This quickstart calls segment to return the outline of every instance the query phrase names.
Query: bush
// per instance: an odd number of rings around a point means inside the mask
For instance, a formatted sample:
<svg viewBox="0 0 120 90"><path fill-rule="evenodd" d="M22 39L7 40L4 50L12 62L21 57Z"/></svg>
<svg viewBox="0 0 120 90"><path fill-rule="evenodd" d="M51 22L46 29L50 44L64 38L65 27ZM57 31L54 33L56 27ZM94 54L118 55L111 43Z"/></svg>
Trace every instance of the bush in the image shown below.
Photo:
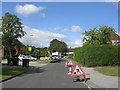
<svg viewBox="0 0 120 90"><path fill-rule="evenodd" d="M115 65L119 65L119 60L118 60L120 57L120 53L119 55L118 50L120 50L120 47L118 46L113 46L104 45L100 46L86 46L78 48L75 48L74 51L74 60L75 60L82 64L82 65L84 64L86 66L100 66Z"/></svg>

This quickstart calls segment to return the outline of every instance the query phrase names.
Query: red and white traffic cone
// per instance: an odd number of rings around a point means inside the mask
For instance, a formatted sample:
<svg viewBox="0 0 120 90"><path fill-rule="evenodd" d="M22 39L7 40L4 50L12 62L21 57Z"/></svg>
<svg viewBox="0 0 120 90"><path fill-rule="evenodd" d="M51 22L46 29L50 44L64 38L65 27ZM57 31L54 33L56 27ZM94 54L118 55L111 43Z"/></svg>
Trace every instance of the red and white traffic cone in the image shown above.
<svg viewBox="0 0 120 90"><path fill-rule="evenodd" d="M66 62L65 67L69 66L68 65L68 62Z"/></svg>
<svg viewBox="0 0 120 90"><path fill-rule="evenodd" d="M69 69L68 75L71 75L72 73L72 66L70 66Z"/></svg>

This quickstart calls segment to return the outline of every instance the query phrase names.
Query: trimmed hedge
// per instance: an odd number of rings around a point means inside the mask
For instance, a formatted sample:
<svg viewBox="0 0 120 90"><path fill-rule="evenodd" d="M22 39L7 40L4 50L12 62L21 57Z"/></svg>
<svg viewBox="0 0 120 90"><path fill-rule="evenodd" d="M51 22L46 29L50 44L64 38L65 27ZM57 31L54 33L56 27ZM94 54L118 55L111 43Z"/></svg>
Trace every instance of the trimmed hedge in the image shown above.
<svg viewBox="0 0 120 90"><path fill-rule="evenodd" d="M119 61L120 57L120 53L117 52L120 50L120 46L109 46L103 45L105 46L87 46L76 48L74 50L74 60L79 62L79 63L83 65L84 64L86 66L103 66L112 65L110 66L114 65L118 65L120 64Z"/></svg>

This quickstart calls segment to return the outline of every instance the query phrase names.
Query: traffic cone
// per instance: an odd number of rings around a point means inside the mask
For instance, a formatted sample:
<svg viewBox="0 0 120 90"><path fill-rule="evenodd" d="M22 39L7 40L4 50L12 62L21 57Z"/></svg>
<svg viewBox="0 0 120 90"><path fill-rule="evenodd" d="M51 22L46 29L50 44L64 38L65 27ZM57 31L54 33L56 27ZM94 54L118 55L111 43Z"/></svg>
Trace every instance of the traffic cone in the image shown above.
<svg viewBox="0 0 120 90"><path fill-rule="evenodd" d="M66 62L65 67L69 66L68 65L68 62Z"/></svg>
<svg viewBox="0 0 120 90"><path fill-rule="evenodd" d="M72 73L72 66L70 66L69 69L68 75L71 75Z"/></svg>
<svg viewBox="0 0 120 90"><path fill-rule="evenodd" d="M73 63L71 59L68 63L68 66L73 66Z"/></svg>

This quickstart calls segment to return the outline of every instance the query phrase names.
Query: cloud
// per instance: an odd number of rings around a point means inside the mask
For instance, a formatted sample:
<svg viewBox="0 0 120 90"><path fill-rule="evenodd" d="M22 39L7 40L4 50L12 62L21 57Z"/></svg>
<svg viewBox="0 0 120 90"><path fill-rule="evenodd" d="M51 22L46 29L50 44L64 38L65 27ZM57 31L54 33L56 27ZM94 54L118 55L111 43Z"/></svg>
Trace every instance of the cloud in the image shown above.
<svg viewBox="0 0 120 90"><path fill-rule="evenodd" d="M77 40L72 42L67 42L68 46L73 48L78 47L82 47L83 43L83 41L81 40Z"/></svg>
<svg viewBox="0 0 120 90"><path fill-rule="evenodd" d="M74 25L71 27L73 33L74 32L81 32L82 30L80 26Z"/></svg>
<svg viewBox="0 0 120 90"><path fill-rule="evenodd" d="M44 18L46 17L46 14L45 13L41 13L40 16Z"/></svg>
<svg viewBox="0 0 120 90"><path fill-rule="evenodd" d="M68 32L70 30L66 28L56 27L51 30L53 31L57 31L64 32Z"/></svg>
<svg viewBox="0 0 120 90"><path fill-rule="evenodd" d="M39 12L37 11L41 11L46 8L41 6L39 7L38 7L32 4L25 4L24 6L20 5L17 5L15 9L16 12L24 16L26 16Z"/></svg>
<svg viewBox="0 0 120 90"><path fill-rule="evenodd" d="M26 35L24 36L20 39L19 39L23 44L28 45L32 45L37 47L41 47L42 45L47 46L49 46L51 40L56 39L60 40L61 41L65 41L63 42L69 41L67 37L68 36L66 36L62 34L54 33L48 31L36 29L34 29L26 26L25 25L23 30L26 32Z"/></svg>
<svg viewBox="0 0 120 90"><path fill-rule="evenodd" d="M70 38L69 38L66 36L62 34L49 32L49 31L42 30L31 28L27 26L24 26L23 30L26 32L26 35L21 38L22 39L18 39L24 44L27 45L31 45L37 47L48 47L50 45L50 41L54 40L52 39L57 39L61 41L64 41L68 46L69 47L75 48L76 47L81 47L83 43L83 42L84 41L80 40L71 41Z"/></svg>

